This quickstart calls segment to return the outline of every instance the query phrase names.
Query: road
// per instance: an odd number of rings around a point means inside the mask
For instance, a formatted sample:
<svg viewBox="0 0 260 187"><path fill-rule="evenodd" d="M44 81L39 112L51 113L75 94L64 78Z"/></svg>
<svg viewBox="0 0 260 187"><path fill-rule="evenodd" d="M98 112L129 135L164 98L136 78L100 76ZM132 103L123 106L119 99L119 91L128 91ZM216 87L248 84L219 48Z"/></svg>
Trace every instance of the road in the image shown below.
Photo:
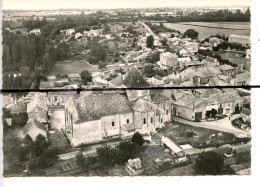
<svg viewBox="0 0 260 187"><path fill-rule="evenodd" d="M246 135L247 137L251 137L251 133L249 132L244 131L240 129L233 127L231 123L232 119L235 119L236 117L237 116L233 116L233 117L230 121L228 117L225 118L220 120L208 122L196 122L190 121L174 116L173 120L182 123L187 124L193 126L205 128L221 131L231 133L235 135L235 136Z"/></svg>
<svg viewBox="0 0 260 187"><path fill-rule="evenodd" d="M154 38L155 39L159 41L162 39L164 38L161 38L152 31L149 26L148 26L144 23L140 21L138 22L145 27L145 28ZM167 45L170 45L168 46L172 45L172 42L170 41L166 38L167 42Z"/></svg>
<svg viewBox="0 0 260 187"><path fill-rule="evenodd" d="M150 36L151 34L156 42L157 40L160 45L161 45L160 39L158 35L157 35L151 30L149 26L144 23L140 21L137 21L142 25L143 25L146 30L150 33Z"/></svg>

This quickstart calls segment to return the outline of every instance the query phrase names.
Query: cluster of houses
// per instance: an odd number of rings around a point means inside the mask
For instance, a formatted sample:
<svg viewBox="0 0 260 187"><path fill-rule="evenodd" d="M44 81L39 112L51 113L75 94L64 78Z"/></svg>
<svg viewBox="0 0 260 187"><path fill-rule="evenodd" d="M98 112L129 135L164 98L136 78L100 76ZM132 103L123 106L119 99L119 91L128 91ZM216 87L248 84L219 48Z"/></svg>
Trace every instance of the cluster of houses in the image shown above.
<svg viewBox="0 0 260 187"><path fill-rule="evenodd" d="M57 110L61 110L62 123L59 128L62 129L73 146L106 140L110 138L120 137L121 138L130 138L136 131L146 136L152 133L156 133L157 129L161 128L176 116L193 121L199 121L205 119L207 111L217 110L217 115L231 115L235 112L245 111L250 111L250 96L247 91L240 90L232 89L184 89L180 90L172 89L148 89L151 85L139 70L135 67L126 74L118 82L122 82L122 88L140 88L139 90L101 91L81 91L80 93L70 90L66 91L42 93L30 93L26 96L22 97L16 102L8 97L4 99L6 101L5 107L11 110L15 110L14 106L25 106L19 112L27 112L28 116L28 122L23 128L24 135L28 135L34 140L39 133L47 138L47 127L52 127L49 118Z"/></svg>

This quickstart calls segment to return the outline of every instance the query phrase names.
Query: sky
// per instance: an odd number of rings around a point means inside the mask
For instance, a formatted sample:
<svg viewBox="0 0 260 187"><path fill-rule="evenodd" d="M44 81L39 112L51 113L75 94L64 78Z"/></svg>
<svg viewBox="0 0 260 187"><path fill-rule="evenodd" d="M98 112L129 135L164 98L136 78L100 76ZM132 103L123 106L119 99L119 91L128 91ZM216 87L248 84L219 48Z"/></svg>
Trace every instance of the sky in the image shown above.
<svg viewBox="0 0 260 187"><path fill-rule="evenodd" d="M212 6L223 7L225 6L230 7L235 6L233 7L240 6L250 6L250 0L2 0L2 5L3 9L26 9L24 10L33 9L58 9L81 8L85 9L100 8L132 8L153 7L197 7Z"/></svg>

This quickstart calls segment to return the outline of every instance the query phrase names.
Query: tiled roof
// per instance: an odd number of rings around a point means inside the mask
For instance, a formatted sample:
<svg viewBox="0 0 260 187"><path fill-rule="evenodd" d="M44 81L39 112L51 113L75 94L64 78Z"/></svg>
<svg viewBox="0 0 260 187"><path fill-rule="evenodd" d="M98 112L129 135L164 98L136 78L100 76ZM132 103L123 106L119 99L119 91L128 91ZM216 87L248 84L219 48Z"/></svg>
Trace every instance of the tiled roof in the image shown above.
<svg viewBox="0 0 260 187"><path fill-rule="evenodd" d="M11 104L10 111L13 113L25 113L27 109L27 105L25 104L13 104L12 106Z"/></svg>
<svg viewBox="0 0 260 187"><path fill-rule="evenodd" d="M136 111L143 112L156 110L159 108L154 104L152 103L141 98L142 99L139 99L135 102L133 103L132 108L132 109Z"/></svg>
<svg viewBox="0 0 260 187"><path fill-rule="evenodd" d="M196 97L191 94L189 94L183 93L182 96L177 99L176 97L176 101L172 102L175 104L180 106L184 106L190 108L194 107L193 106L193 102L194 104L195 102L198 98L199 97Z"/></svg>
<svg viewBox="0 0 260 187"><path fill-rule="evenodd" d="M27 104L27 112L31 112L36 106L38 106L44 110L47 111L47 107L45 101L46 103L46 98L43 96L35 96L35 97L31 102Z"/></svg>
<svg viewBox="0 0 260 187"><path fill-rule="evenodd" d="M157 75L156 74L153 78L158 80L162 80L163 78Z"/></svg>
<svg viewBox="0 0 260 187"><path fill-rule="evenodd" d="M128 88L138 88L149 87L150 85L145 79L143 75L137 68L133 68L127 75L124 81L123 80L123 85L127 87Z"/></svg>
<svg viewBox="0 0 260 187"><path fill-rule="evenodd" d="M41 89L54 88L55 86L54 82L40 82L40 84L39 88Z"/></svg>
<svg viewBox="0 0 260 187"><path fill-rule="evenodd" d="M242 98L237 94L239 93L233 92L222 92L224 93L219 93L211 95L209 98L209 104L217 104L231 102L237 102L242 101Z"/></svg>
<svg viewBox="0 0 260 187"><path fill-rule="evenodd" d="M123 82L123 75L118 75L118 76L111 80L110 79L110 83L114 86L122 86Z"/></svg>
<svg viewBox="0 0 260 187"><path fill-rule="evenodd" d="M193 82L187 81L184 82L179 85L182 87L192 87L196 86Z"/></svg>
<svg viewBox="0 0 260 187"><path fill-rule="evenodd" d="M247 71L244 72L240 74L237 74L235 78L236 82L243 82L247 81L251 79L250 73Z"/></svg>
<svg viewBox="0 0 260 187"><path fill-rule="evenodd" d="M171 99L166 96L162 94L158 93L151 93L151 98L152 102L157 103L168 101Z"/></svg>
<svg viewBox="0 0 260 187"><path fill-rule="evenodd" d="M78 102L76 102L77 108L79 115L80 121L90 121L99 119L104 116L109 116L124 113L131 112L132 110L130 106L130 104L126 96L125 95L115 94L108 94L102 93L104 94L93 94L80 98Z"/></svg>
<svg viewBox="0 0 260 187"><path fill-rule="evenodd" d="M42 130L46 131L45 125L42 123L34 119L30 120L27 122L27 123L22 129L24 135L28 133L31 129L33 126L34 126Z"/></svg>
<svg viewBox="0 0 260 187"><path fill-rule="evenodd" d="M161 56L164 56L168 58L177 58L177 56L174 52L174 54L169 52L164 52L166 53L161 54Z"/></svg>
<svg viewBox="0 0 260 187"><path fill-rule="evenodd" d="M251 110L247 109L248 108L243 108L241 111L241 113L246 115L249 116L251 115Z"/></svg>
<svg viewBox="0 0 260 187"><path fill-rule="evenodd" d="M235 69L235 68L229 65L223 64L225 65L220 65L219 68L222 72L223 71L231 70Z"/></svg>
<svg viewBox="0 0 260 187"><path fill-rule="evenodd" d="M34 112L29 114L29 118L32 119L38 119L39 121L44 120L46 123L48 121L47 114L46 110L45 112Z"/></svg>

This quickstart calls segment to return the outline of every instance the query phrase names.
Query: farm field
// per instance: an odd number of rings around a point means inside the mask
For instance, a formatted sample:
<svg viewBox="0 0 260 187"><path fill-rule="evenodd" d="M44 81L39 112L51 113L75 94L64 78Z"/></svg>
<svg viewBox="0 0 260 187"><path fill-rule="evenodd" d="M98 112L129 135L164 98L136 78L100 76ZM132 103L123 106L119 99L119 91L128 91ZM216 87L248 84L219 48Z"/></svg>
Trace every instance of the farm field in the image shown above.
<svg viewBox="0 0 260 187"><path fill-rule="evenodd" d="M90 72L94 72L99 71L98 69L91 66L83 61L57 61L50 71L48 75L51 76L51 75L64 74L79 74L84 70L88 70Z"/></svg>
<svg viewBox="0 0 260 187"><path fill-rule="evenodd" d="M164 23L165 26L169 28L178 30L182 33L183 33L188 29L195 29L198 33L199 31L199 36L198 36L200 39L209 37L212 35L220 34L221 35L229 36L230 34L234 34L245 35L250 36L250 31L251 31L249 22L219 22L215 23L201 22L182 22L180 23Z"/></svg>

